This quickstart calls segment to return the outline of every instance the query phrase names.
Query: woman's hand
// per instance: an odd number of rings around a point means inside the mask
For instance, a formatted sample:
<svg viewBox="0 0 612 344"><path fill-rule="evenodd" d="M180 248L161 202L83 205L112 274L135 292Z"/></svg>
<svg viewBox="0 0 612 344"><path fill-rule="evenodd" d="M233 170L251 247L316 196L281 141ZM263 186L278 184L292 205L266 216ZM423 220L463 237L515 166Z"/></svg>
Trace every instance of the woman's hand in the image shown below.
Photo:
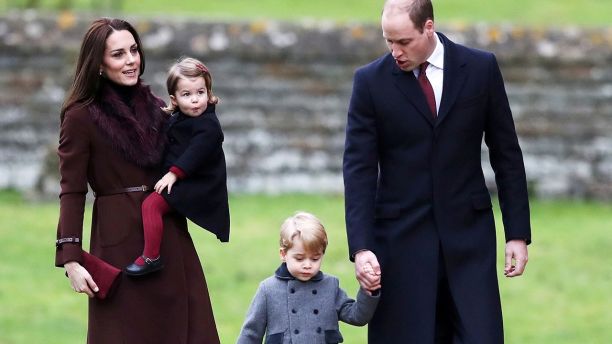
<svg viewBox="0 0 612 344"><path fill-rule="evenodd" d="M167 186L168 188L168 194L170 194L172 186L177 180L177 175L172 172L168 172L156 183L154 188L157 193L160 194Z"/></svg>
<svg viewBox="0 0 612 344"><path fill-rule="evenodd" d="M76 261L72 261L64 264L64 266L72 287L75 292L80 293L86 293L90 298L94 298L94 293L99 291L98 287L87 270Z"/></svg>

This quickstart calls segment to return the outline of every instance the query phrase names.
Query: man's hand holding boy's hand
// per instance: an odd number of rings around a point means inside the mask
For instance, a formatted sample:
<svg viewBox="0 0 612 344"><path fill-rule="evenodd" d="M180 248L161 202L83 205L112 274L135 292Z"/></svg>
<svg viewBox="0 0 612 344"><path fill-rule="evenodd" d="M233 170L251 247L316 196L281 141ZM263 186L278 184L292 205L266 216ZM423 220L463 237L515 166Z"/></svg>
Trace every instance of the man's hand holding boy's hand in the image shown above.
<svg viewBox="0 0 612 344"><path fill-rule="evenodd" d="M366 290L370 293L381 288L381 273L379 264L375 254L368 250L363 250L355 253L355 269L356 277L362 288Z"/></svg>

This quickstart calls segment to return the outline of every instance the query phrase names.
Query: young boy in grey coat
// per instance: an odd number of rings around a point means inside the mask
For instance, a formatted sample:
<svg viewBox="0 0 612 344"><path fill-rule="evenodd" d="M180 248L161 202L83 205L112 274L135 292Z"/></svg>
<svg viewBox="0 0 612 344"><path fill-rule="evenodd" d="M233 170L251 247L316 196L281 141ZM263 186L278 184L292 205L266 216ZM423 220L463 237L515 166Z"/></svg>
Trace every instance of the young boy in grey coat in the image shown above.
<svg viewBox="0 0 612 344"><path fill-rule="evenodd" d="M316 344L321 343L342 343L343 339L338 326L338 320L354 325L363 326L371 319L379 300L380 278L377 286L371 291L360 289L355 300L351 299L339 286L338 278L320 272L320 267L328 243L325 229L321 223L313 214L299 212L284 221L280 234L280 254L282 263L273 276L261 282L249 309L238 340L237 344L261 344L265 333L266 343Z"/></svg>

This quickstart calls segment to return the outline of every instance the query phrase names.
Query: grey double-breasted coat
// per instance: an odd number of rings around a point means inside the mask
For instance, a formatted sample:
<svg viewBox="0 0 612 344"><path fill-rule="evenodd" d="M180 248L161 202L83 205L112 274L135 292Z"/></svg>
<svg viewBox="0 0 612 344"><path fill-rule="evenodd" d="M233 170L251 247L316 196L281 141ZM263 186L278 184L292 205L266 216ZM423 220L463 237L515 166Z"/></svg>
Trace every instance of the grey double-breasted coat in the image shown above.
<svg viewBox="0 0 612 344"><path fill-rule="evenodd" d="M338 278L320 272L307 282L303 282L290 275L284 262L276 271L275 275L264 280L259 287L249 309L238 340L237 344L249 344L254 343L261 344L265 334L266 339L265 343L285 343L297 344L338 343L343 342L338 325L339 320L352 325L363 326L371 319L379 300L379 296L371 296L360 288L356 300L351 299L339 286Z"/></svg>

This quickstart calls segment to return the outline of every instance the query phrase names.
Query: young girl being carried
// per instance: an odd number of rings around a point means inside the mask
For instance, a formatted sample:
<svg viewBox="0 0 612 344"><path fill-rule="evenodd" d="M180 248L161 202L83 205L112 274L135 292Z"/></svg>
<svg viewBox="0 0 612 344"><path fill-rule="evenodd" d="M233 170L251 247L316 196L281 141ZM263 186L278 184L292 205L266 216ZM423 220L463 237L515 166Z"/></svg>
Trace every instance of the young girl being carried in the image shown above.
<svg viewBox="0 0 612 344"><path fill-rule="evenodd" d="M220 241L225 242L229 240L229 211L226 181L226 164L222 145L224 136L214 108L219 99L212 93L212 77L207 67L195 58L182 58L169 69L167 81L167 90L172 104L164 109L171 117L167 125L167 144L164 157L163 168L166 173L155 185L154 190L142 203L142 213L144 233L144 252L135 261L124 269L125 274L132 276L141 276L162 269L164 264L161 258L163 229L163 215L175 210L198 225L215 234Z"/></svg>

